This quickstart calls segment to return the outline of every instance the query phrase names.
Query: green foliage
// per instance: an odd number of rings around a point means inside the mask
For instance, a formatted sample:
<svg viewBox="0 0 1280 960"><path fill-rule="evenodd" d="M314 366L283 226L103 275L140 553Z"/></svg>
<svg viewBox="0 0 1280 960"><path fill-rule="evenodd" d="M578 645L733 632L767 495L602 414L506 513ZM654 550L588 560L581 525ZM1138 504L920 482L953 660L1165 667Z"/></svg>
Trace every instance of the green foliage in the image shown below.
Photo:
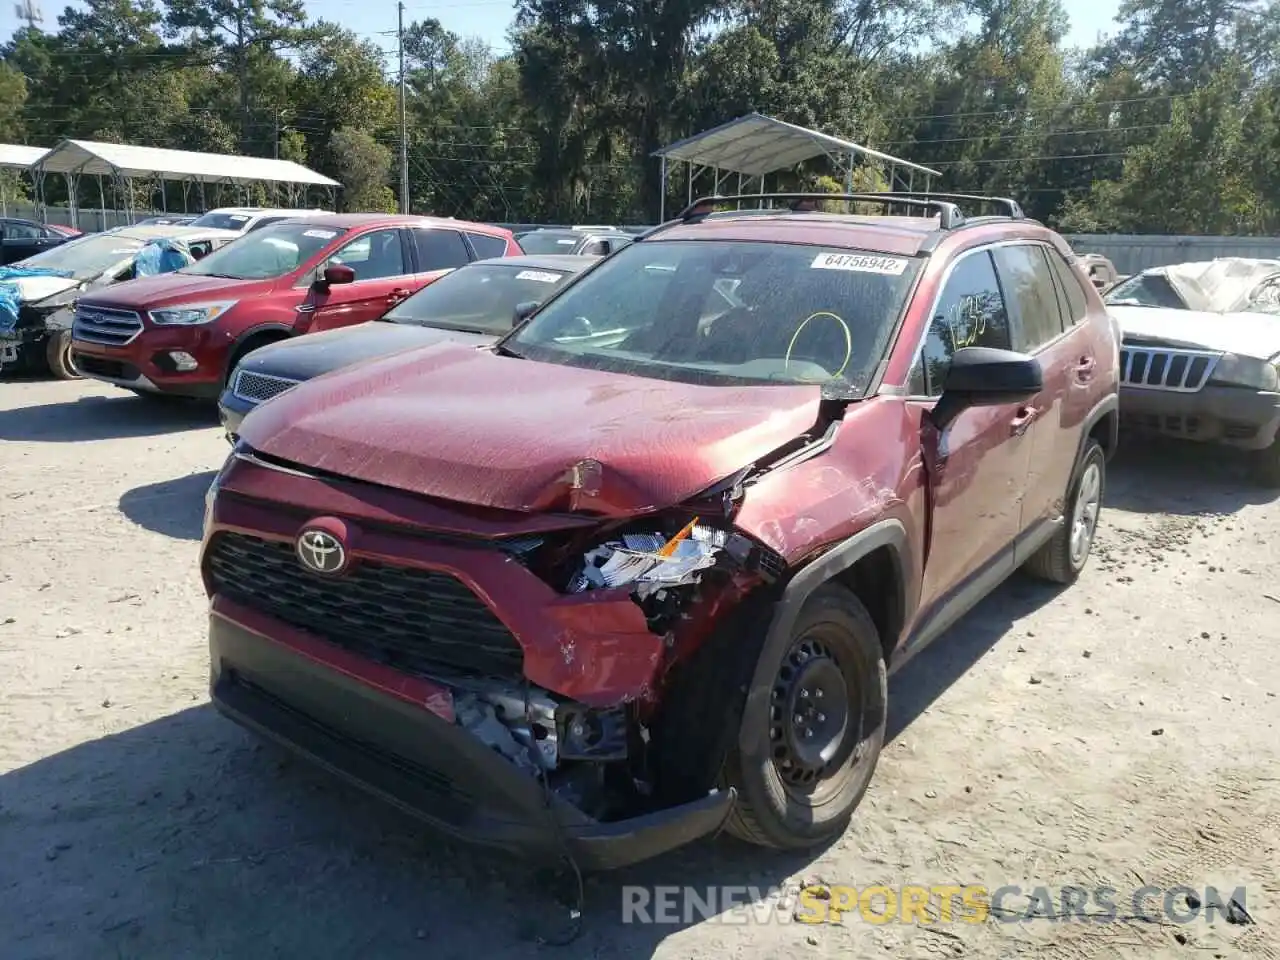
<svg viewBox="0 0 1280 960"><path fill-rule="evenodd" d="M406 28L406 149L411 206L415 211L498 221L653 222L662 188L654 149L754 110L942 170L941 188L1012 195L1034 216L1071 231L1270 233L1280 225L1280 0L1126 0L1109 38L1090 50L1064 50L1067 23L1060 0L604 0L519 0L509 55L453 33L431 18ZM71 137L283 158L306 164L342 181L344 209L395 210L400 170L400 104L394 57L339 25L308 19L302 0L86 0L62 13L52 34L21 28L0 52L0 141L49 145ZM769 175L771 187L843 192L847 175L824 157ZM868 162L853 171L855 190L888 188L888 168ZM682 170L670 170L667 209L679 207L689 188ZM136 202L148 201L147 186L135 185ZM181 202L180 187L169 186L169 202Z"/></svg>

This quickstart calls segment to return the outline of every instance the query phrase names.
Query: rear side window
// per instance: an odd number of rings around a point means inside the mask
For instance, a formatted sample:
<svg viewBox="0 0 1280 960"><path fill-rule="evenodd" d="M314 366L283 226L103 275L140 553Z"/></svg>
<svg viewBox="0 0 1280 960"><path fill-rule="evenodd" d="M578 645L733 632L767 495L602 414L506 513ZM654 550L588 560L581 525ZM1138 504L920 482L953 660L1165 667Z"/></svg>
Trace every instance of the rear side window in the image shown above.
<svg viewBox="0 0 1280 960"><path fill-rule="evenodd" d="M414 228L413 232L419 255L419 270L426 271L457 268L470 262L470 255L460 233L452 230L440 229L420 229Z"/></svg>
<svg viewBox="0 0 1280 960"><path fill-rule="evenodd" d="M1068 326L1075 325L1086 318L1088 311L1088 302L1077 274L1059 254L1047 256L1051 267L1057 278L1061 288L1065 295L1067 306L1067 315L1063 318Z"/></svg>
<svg viewBox="0 0 1280 960"><path fill-rule="evenodd" d="M506 254L507 242L504 238L478 233L468 233L467 236L478 259L485 259L502 257Z"/></svg>
<svg viewBox="0 0 1280 960"><path fill-rule="evenodd" d="M954 351L966 347L989 347L1009 350L1012 346L1008 314L990 253L985 250L960 259L945 283L934 312L923 348L911 377L910 388L913 395L933 397L940 396Z"/></svg>
<svg viewBox="0 0 1280 960"><path fill-rule="evenodd" d="M1013 348L1028 352L1037 350L1057 337L1064 331L1058 298L1043 247L1038 244L1018 244L996 248L994 255L1002 288L1008 304L1016 319L1018 335Z"/></svg>

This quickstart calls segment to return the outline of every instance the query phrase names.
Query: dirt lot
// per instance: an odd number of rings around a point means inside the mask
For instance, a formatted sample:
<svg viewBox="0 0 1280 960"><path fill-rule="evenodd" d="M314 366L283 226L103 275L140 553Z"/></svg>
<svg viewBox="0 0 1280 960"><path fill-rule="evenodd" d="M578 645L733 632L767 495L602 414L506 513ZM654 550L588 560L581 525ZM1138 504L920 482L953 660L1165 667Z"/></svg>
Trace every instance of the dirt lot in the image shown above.
<svg viewBox="0 0 1280 960"><path fill-rule="evenodd" d="M1062 594L1016 578L894 680L892 737L861 815L843 841L815 859L773 857L721 838L651 864L587 883L581 937L558 951L537 942L566 919L538 878L504 861L445 844L400 816L261 745L215 714L207 703L204 601L196 570L203 493L227 449L208 412L161 407L90 383L0 383L0 958L434 957L784 957L800 950L816 956L1278 957L1280 808L1280 511L1225 459L1129 448L1114 465L1097 555L1079 586ZM966 924L743 925L722 921L647 925L621 923L622 884L753 885L763 890L803 880L842 884L1110 885L1126 895L1145 884L1247 889L1252 924L1035 922Z"/></svg>

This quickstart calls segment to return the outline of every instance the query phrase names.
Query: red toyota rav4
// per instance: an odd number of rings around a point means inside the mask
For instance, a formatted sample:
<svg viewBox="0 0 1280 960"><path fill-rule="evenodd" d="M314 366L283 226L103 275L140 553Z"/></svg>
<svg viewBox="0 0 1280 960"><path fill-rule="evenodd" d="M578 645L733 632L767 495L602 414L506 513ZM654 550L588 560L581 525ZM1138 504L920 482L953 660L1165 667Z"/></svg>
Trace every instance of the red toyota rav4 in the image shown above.
<svg viewBox="0 0 1280 960"><path fill-rule="evenodd" d="M239 358L254 348L289 337L372 320L447 271L474 260L522 253L509 230L448 219L349 213L278 222L252 232L181 271L126 282L78 300L71 344L75 362L84 375L141 393L216 399Z"/></svg>
<svg viewBox="0 0 1280 960"><path fill-rule="evenodd" d="M662 852L720 827L766 847L804 848L839 835L868 787L886 731L887 677L1020 566L1059 584L1075 581L1089 556L1117 431L1118 349L1114 326L1065 241L1008 201L952 195L866 194L843 199L916 214L880 217L792 211L687 213L578 275L493 347L441 344L364 362L291 389L246 417L238 444L209 490L201 569L211 601L212 700L225 713L463 838L606 869ZM959 204L993 202L1002 215L965 217Z"/></svg>

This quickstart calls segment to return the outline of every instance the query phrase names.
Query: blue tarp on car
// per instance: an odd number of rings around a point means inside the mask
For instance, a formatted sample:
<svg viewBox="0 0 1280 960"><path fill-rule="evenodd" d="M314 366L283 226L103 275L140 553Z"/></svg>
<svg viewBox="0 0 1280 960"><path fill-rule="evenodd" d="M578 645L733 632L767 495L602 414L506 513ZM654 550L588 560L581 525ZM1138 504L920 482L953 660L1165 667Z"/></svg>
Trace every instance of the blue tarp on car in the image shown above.
<svg viewBox="0 0 1280 960"><path fill-rule="evenodd" d="M47 276L71 277L71 273L45 268L25 268L13 266L2 266L0 270L0 336L11 334L17 325L21 300L20 286L12 281L26 277Z"/></svg>
<svg viewBox="0 0 1280 960"><path fill-rule="evenodd" d="M174 271L190 265L196 261L188 247L180 241L169 239L157 239L146 244L139 253L135 262L135 276L140 277L156 275Z"/></svg>

